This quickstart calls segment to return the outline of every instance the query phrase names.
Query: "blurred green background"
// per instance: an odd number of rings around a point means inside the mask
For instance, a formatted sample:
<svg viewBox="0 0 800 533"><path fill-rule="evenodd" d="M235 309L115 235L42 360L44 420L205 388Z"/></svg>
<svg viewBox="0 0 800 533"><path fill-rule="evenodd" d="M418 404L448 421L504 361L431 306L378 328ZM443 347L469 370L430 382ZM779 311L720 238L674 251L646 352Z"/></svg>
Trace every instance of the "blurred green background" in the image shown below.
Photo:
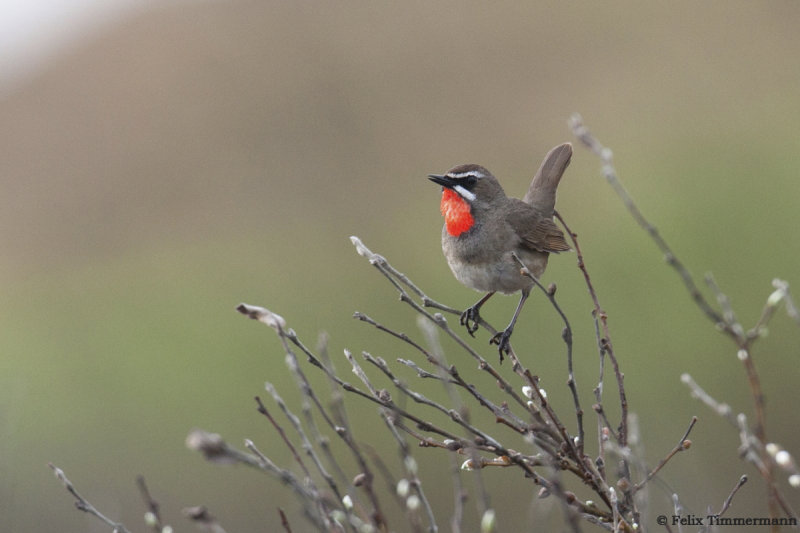
<svg viewBox="0 0 800 533"><path fill-rule="evenodd" d="M343 348L391 359L417 355L350 316L355 309L417 336L415 318L381 276L356 254L347 237L355 233L438 300L464 308L479 296L454 281L440 252L439 190L424 177L467 161L485 165L499 177L509 195L522 196L544 153L555 144L573 140L565 122L576 110L615 155L618 172L640 206L697 278L712 270L746 327L756 322L775 276L800 287L798 226L800 124L800 4L715 1L660 3L408 3L337 6L313 3L184 3L131 16L65 50L39 74L0 100L0 211L2 318L0 353L0 500L2 531L107 531L101 524L77 511L46 465L55 462L97 507L137 531L145 531L135 475L144 474L168 521L182 531L193 529L179 514L184 506L206 504L229 531L273 531L280 526L276 506L285 507L297 531L304 528L295 500L279 482L245 469L211 465L183 445L193 426L219 432L237 447L247 437L282 465L292 465L288 454L251 400L270 380L298 411L298 400L275 333L235 313L240 300L278 311L311 347L321 331L329 332L331 355L343 371ZM601 176L597 159L579 146L560 189L558 208L578 234L625 374L631 410L639 416L648 461L653 465L675 445L694 414L699 416L691 451L674 458L652 489L650 514L671 513L670 489L695 513L718 508L742 472L751 478L734 501L733 516L763 516L766 492L754 469L737 458L738 434L690 397L678 377L688 371L713 395L750 415L753 405L734 347L702 316L648 237L638 229ZM769 438L800 455L797 403L799 329L781 310L753 351L765 390ZM534 298L525 309L513 340L565 416L571 411L559 325L543 298ZM544 281L553 283L576 332L575 359L584 407L589 411L598 370L590 302L572 253L552 258ZM548 530L549 502L540 503L517 472L486 471L502 530ZM414 450L444 529L450 517L449 460L442 452ZM350 400L357 437L370 441L392 463L397 454L372 405ZM484 308L490 322L504 324L517 300L497 297ZM496 389L473 365L451 354L467 377L488 392ZM788 500L798 509L800 498L779 475ZM402 529L401 513L386 500L395 529ZM484 331L473 344L493 358ZM439 389L401 373L428 395ZM606 404L613 404L615 386L607 382Z"/></svg>

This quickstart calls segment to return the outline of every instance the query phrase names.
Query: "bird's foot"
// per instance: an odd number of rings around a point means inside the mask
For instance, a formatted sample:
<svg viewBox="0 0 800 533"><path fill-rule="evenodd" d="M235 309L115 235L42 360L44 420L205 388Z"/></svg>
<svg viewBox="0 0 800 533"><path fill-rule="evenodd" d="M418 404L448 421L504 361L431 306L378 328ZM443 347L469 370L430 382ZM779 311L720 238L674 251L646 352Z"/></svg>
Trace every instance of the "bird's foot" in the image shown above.
<svg viewBox="0 0 800 533"><path fill-rule="evenodd" d="M495 334L490 340L490 344L494 344L498 345L498 349L501 363L505 355L509 354L510 350L510 338L513 331L511 328L508 328Z"/></svg>
<svg viewBox="0 0 800 533"><path fill-rule="evenodd" d="M474 337L474 332L478 330L480 318L479 313L479 306L473 306L466 309L460 316L460 324L466 327L468 333Z"/></svg>

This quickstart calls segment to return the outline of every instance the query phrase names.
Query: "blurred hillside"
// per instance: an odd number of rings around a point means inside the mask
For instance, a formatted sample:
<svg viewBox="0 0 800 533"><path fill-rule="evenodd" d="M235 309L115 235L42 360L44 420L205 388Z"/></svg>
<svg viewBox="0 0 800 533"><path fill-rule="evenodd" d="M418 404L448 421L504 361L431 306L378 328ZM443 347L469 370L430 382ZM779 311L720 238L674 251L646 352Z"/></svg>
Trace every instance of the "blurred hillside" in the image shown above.
<svg viewBox="0 0 800 533"><path fill-rule="evenodd" d="M492 169L510 195L521 196L546 150L571 138L565 121L576 110L615 154L617 169L633 196L696 276L712 271L747 327L756 322L775 276L799 287L800 241L795 234L800 187L798 4L757 4L739 1L648 5L631 2L517 5L425 3L344 7L301 3L214 3L174 6L133 18L64 50L38 77L0 102L0 244L5 252L0 271L3 334L0 349L0 502L5 531L106 531L75 510L45 464L56 462L96 506L138 531L144 530L134 477L141 472L175 528L189 530L178 509L206 503L230 532L278 528L277 505L296 513L294 502L277 481L207 463L184 448L183 439L192 426L220 432L237 447L247 436L289 463L271 428L259 418L252 401L269 379L295 402L277 339L232 311L240 301L266 306L283 316L311 346L321 330L331 334L331 355L343 369L342 348L395 358L405 349L351 319L353 310L368 312L404 331L415 332L414 317L396 303L395 293L354 251L346 238L355 233L436 298L464 308L477 296L454 281L440 252L439 192L424 176L470 161ZM661 474L670 488L656 497L666 507L670 490L677 490L697 512L720 505L741 472L752 476L736 500L737 516L764 514L764 491L758 476L737 458L738 434L691 399L678 378L688 371L716 397L749 414L751 407L744 375L732 346L701 316L646 235L637 228L602 178L597 160L579 146L559 192L558 208L579 236L625 372L631 408L639 417L651 462L656 463L679 439L692 415L700 416L691 453L681 454ZM798 330L781 311L754 353L767 396L768 433L797 456L800 452L797 412ZM573 254L552 258L545 282L555 282L576 330L576 363L587 406L598 374L590 306ZM534 366L556 401L569 405L558 325L541 302L528 304L513 340L537 346ZM536 507L518 517L497 497L502 527L509 532L528 522ZM511 315L515 300L499 299L486 306L487 318L500 325ZM372 407L352 402L354 411L375 417ZM429 454L430 468L444 467L443 457ZM449 492L436 502L447 516ZM474 344L490 355L484 334ZM508 483L493 471L488 483Z"/></svg>

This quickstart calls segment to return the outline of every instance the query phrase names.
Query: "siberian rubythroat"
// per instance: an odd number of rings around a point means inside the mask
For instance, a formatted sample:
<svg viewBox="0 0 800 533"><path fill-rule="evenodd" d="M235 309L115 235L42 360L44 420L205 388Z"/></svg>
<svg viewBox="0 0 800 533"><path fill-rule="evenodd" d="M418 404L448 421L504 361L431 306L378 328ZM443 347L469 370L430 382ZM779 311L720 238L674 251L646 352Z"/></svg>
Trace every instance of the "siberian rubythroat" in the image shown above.
<svg viewBox="0 0 800 533"><path fill-rule="evenodd" d="M443 175L429 175L430 180L442 186L441 211L445 219L442 235L442 249L453 274L465 286L488 293L461 314L460 322L472 336L478 328L480 307L496 292L509 294L521 291L520 301L508 326L491 338L490 343L497 344L501 359L509 350L509 341L521 310L534 284L530 278L522 275L520 265L511 254L516 254L534 277L538 278L544 273L550 254L570 250L563 233L553 221L557 187L570 161L572 154L572 144L566 143L554 148L546 155L529 188L522 200L507 197L497 179L484 167L474 164L458 165Z"/></svg>

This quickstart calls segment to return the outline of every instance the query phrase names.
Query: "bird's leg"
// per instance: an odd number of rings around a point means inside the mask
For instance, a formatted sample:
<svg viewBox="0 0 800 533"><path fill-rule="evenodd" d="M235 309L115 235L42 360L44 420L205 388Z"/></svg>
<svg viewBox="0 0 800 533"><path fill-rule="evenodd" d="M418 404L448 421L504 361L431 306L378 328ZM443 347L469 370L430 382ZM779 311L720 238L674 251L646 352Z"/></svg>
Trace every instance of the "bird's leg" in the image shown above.
<svg viewBox="0 0 800 533"><path fill-rule="evenodd" d="M521 291L521 297L519 303L511 320L506 329L494 335L490 340L490 344L497 344L499 350L501 361L504 353L509 354L509 341L521 310L530 293L530 288L526 288Z"/></svg>
<svg viewBox="0 0 800 533"><path fill-rule="evenodd" d="M474 332L478 330L480 320L479 311L480 307L496 292L493 291L488 293L475 304L464 311L460 316L460 324L465 327L470 335L474 337Z"/></svg>

